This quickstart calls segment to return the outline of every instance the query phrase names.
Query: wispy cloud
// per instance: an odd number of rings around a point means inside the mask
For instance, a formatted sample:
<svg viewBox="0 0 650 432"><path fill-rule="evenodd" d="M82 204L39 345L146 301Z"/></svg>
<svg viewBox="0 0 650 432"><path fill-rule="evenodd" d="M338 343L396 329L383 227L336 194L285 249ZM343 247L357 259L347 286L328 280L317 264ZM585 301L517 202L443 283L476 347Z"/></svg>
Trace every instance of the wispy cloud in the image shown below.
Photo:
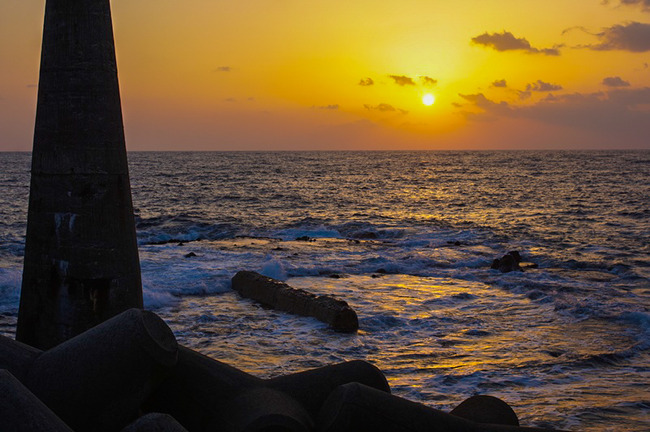
<svg viewBox="0 0 650 432"><path fill-rule="evenodd" d="M363 86L370 86L374 85L374 81L372 78L368 77L364 79L362 79L360 80L358 84L358 85Z"/></svg>
<svg viewBox="0 0 650 432"><path fill-rule="evenodd" d="M552 56L556 56L560 55L559 46L551 48L543 48L541 49L533 47L527 39L515 37L511 32L504 31L500 33L484 33L471 39L471 42L477 45L485 46L501 52L508 51L514 51L518 50L533 54L540 54Z"/></svg>
<svg viewBox="0 0 650 432"><path fill-rule="evenodd" d="M394 80L395 84L402 86L411 85L416 85L415 81L411 78L407 76L401 75L389 75L390 78Z"/></svg>
<svg viewBox="0 0 650 432"><path fill-rule="evenodd" d="M313 106L312 108L323 110L337 110L341 107L337 104L332 104L328 105L318 106Z"/></svg>
<svg viewBox="0 0 650 432"><path fill-rule="evenodd" d="M639 7L640 6L644 12L650 12L650 0L619 0L618 3L621 6L635 6ZM603 0L603 4L609 4L612 2L608 0Z"/></svg>
<svg viewBox="0 0 650 432"><path fill-rule="evenodd" d="M617 76L613 77L607 77L603 79L602 84L608 87L629 87L630 83Z"/></svg>
<svg viewBox="0 0 650 432"><path fill-rule="evenodd" d="M537 80L537 82L527 84L526 91L546 92L562 90L564 88L560 85L545 82L541 80Z"/></svg>
<svg viewBox="0 0 650 432"><path fill-rule="evenodd" d="M501 88L505 88L507 87L507 83L505 79L500 79L502 80L495 80L491 85L492 87Z"/></svg>
<svg viewBox="0 0 650 432"><path fill-rule="evenodd" d="M646 52L650 51L650 23L630 22L624 24L620 24L605 28L601 32L593 34L599 39L599 43L582 46L584 48L600 51L606 51L617 50L633 52Z"/></svg>
<svg viewBox="0 0 650 432"><path fill-rule="evenodd" d="M383 112L387 112L396 111L396 108L389 104L385 103L381 103L375 106L372 106L368 104L364 104L364 108L368 110L375 110Z"/></svg>
<svg viewBox="0 0 650 432"><path fill-rule="evenodd" d="M230 72L232 71L232 67L228 66L222 66L218 67L213 71L218 72Z"/></svg>
<svg viewBox="0 0 650 432"><path fill-rule="evenodd" d="M438 80L435 79L427 76L422 76L421 75L420 80L425 86L434 86L437 84Z"/></svg>
<svg viewBox="0 0 650 432"><path fill-rule="evenodd" d="M382 112L398 112L402 114L407 114L408 112L409 111L398 108L386 103L380 103L379 105L373 106L368 104L364 104L364 108L368 110L374 110Z"/></svg>

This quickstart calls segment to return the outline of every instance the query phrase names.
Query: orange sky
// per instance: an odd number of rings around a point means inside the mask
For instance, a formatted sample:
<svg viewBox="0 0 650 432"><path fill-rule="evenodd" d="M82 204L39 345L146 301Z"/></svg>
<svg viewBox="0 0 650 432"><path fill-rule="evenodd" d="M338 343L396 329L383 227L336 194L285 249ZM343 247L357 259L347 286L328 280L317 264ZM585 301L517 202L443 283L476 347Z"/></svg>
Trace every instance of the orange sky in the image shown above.
<svg viewBox="0 0 650 432"><path fill-rule="evenodd" d="M457 0L450 2L427 0L327 0L253 0L234 2L211 0L112 0L112 8L128 150L236 150L489 149L650 148L650 0L545 0ZM0 0L0 150L30 150L32 144L44 0ZM429 92L437 101L426 107L421 98Z"/></svg>

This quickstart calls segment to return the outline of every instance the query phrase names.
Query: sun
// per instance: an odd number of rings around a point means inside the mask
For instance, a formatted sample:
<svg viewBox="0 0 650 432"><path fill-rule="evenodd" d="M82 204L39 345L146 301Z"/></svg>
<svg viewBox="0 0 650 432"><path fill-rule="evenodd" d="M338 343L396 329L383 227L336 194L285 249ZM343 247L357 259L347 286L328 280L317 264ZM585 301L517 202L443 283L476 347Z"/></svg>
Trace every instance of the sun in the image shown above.
<svg viewBox="0 0 650 432"><path fill-rule="evenodd" d="M435 102L435 96L429 92L422 97L422 103L426 106L430 106L434 104Z"/></svg>

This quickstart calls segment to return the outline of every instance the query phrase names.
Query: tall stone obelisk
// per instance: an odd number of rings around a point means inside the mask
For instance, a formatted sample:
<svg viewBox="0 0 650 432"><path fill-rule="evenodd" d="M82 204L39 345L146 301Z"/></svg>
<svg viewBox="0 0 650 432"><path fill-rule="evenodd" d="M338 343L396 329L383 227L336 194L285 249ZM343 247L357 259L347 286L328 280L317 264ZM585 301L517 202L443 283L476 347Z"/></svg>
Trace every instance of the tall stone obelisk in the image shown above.
<svg viewBox="0 0 650 432"><path fill-rule="evenodd" d="M54 346L127 309L142 306L142 289L129 178L109 0L47 0L46 4L33 152L27 231L22 288L16 339L42 349Z"/></svg>

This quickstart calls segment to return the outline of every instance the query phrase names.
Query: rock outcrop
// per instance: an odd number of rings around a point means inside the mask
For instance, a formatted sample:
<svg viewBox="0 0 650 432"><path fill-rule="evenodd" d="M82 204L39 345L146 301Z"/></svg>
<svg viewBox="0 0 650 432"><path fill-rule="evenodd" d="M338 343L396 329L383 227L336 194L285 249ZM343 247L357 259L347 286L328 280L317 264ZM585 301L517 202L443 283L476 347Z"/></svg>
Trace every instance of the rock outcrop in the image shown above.
<svg viewBox="0 0 650 432"><path fill-rule="evenodd" d="M524 271L520 266L522 259L520 253L517 251L510 251L501 258L494 259L494 260L490 268L498 270L503 273L515 271Z"/></svg>

